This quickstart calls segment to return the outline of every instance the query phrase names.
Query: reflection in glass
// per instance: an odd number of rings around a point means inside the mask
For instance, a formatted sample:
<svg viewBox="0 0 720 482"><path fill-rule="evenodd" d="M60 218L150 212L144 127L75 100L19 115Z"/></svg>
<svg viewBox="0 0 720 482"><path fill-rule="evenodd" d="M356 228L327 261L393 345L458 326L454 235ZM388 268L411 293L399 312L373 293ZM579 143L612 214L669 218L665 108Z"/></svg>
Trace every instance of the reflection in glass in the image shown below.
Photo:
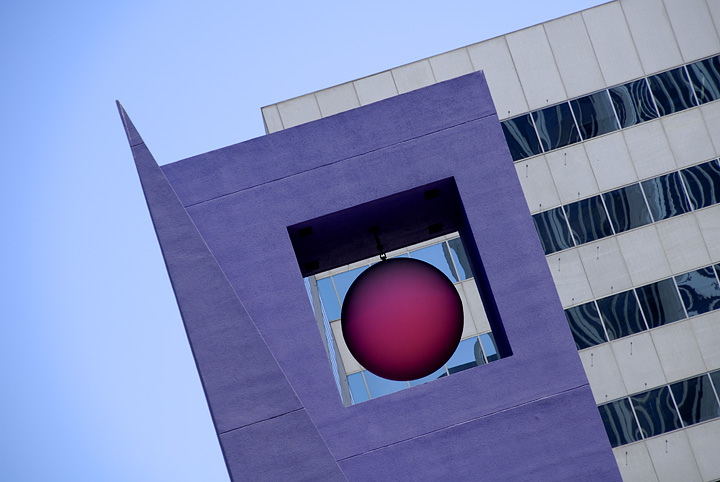
<svg viewBox="0 0 720 482"><path fill-rule="evenodd" d="M698 209L718 203L720 196L720 166L717 159L709 162L682 170L681 174L685 184L693 209Z"/></svg>
<svg viewBox="0 0 720 482"><path fill-rule="evenodd" d="M446 368L443 366L433 373L417 380L413 380L409 381L410 386L415 386L447 376Z"/></svg>
<svg viewBox="0 0 720 482"><path fill-rule="evenodd" d="M720 407L716 398L712 387L708 375L702 375L702 376L676 383L671 385L671 389L681 417L683 422L686 426L712 419L720 416Z"/></svg>
<svg viewBox="0 0 720 482"><path fill-rule="evenodd" d="M482 346L483 351L487 362L492 362L500 359L500 355L497 351L496 344L492 333L486 333L479 336Z"/></svg>
<svg viewBox="0 0 720 482"><path fill-rule="evenodd" d="M542 150L529 114L525 114L516 118L500 122L513 160L515 161L541 153Z"/></svg>
<svg viewBox="0 0 720 482"><path fill-rule="evenodd" d="M363 402L369 400L369 396L363 379L362 372L358 372L347 376L348 383L353 403L358 403Z"/></svg>
<svg viewBox="0 0 720 482"><path fill-rule="evenodd" d="M690 211L688 202L680 180L678 172L674 172L669 174L661 176L640 183L644 192L653 217L656 222L665 219Z"/></svg>
<svg viewBox="0 0 720 482"><path fill-rule="evenodd" d="M580 138L568 103L563 103L558 105L549 107L533 112L531 112L544 150L547 151L559 148L578 142Z"/></svg>
<svg viewBox="0 0 720 482"><path fill-rule="evenodd" d="M681 275L675 277L682 299L689 317L720 308L720 287L714 273L712 266L694 271Z"/></svg>
<svg viewBox="0 0 720 482"><path fill-rule="evenodd" d="M643 433L644 437L651 437L676 429L681 428L681 424L667 386L662 387L630 397Z"/></svg>
<svg viewBox="0 0 720 482"><path fill-rule="evenodd" d="M716 392L720 395L720 370L716 370L718 371L711 372L709 375L715 387Z"/></svg>
<svg viewBox="0 0 720 482"><path fill-rule="evenodd" d="M684 110L697 105L683 66L675 69L648 77L648 81L660 115L663 116Z"/></svg>
<svg viewBox="0 0 720 482"><path fill-rule="evenodd" d="M619 129L607 91L603 91L588 95L584 97L570 101L570 104L578 124L583 139L588 139Z"/></svg>
<svg viewBox="0 0 720 482"><path fill-rule="evenodd" d="M460 342L456 350L447 362L448 373L451 374L481 365L485 364L485 363L479 341L477 337L473 337Z"/></svg>
<svg viewBox="0 0 720 482"><path fill-rule="evenodd" d="M341 311L337 296L330 277L329 277L317 280L319 295L329 321L340 319Z"/></svg>
<svg viewBox="0 0 720 482"><path fill-rule="evenodd" d="M688 71L695 93L700 104L720 99L720 56L709 58L687 66Z"/></svg>
<svg viewBox="0 0 720 482"><path fill-rule="evenodd" d="M646 329L638 304L633 291L630 290L598 300L597 301L598 307L607 331L608 336L610 340L616 339L640 332Z"/></svg>
<svg viewBox="0 0 720 482"><path fill-rule="evenodd" d="M458 276L452 261L450 252L445 242L435 245L423 248L410 252L410 257L424 261L432 265L441 271L453 282L459 281Z"/></svg>
<svg viewBox="0 0 720 482"><path fill-rule="evenodd" d="M359 275L370 266L363 266L349 271L338 274L333 276L334 283L340 300L341 306L347 293L347 292L352 284Z"/></svg>
<svg viewBox="0 0 720 482"><path fill-rule="evenodd" d="M624 398L616 401L598 406L611 446L615 447L643 439L634 416L628 399Z"/></svg>
<svg viewBox="0 0 720 482"><path fill-rule="evenodd" d="M642 287L636 288L638 299L646 320L649 327L653 328L685 318L685 314L674 282L671 278L662 281L650 284Z"/></svg>
<svg viewBox="0 0 720 482"><path fill-rule="evenodd" d="M573 237L578 245L593 241L613 234L609 221L600 196L594 196L594 197L575 202L565 207Z"/></svg>
<svg viewBox="0 0 720 482"><path fill-rule="evenodd" d="M602 195L608 210L612 224L616 233L620 233L632 229L651 223L652 221L639 184L634 184Z"/></svg>
<svg viewBox="0 0 720 482"><path fill-rule="evenodd" d="M468 258L461 239L458 237L448 241L449 248L460 278L462 280L472 277L472 272Z"/></svg>
<svg viewBox="0 0 720 482"><path fill-rule="evenodd" d="M550 254L573 246L573 244L562 208L558 207L550 210L533 215L533 220L541 242L545 255Z"/></svg>
<svg viewBox="0 0 720 482"><path fill-rule="evenodd" d="M408 388L408 382L404 381L400 381L388 380L377 376L366 370L363 372L371 398L375 398L399 391Z"/></svg>
<svg viewBox="0 0 720 482"><path fill-rule="evenodd" d="M590 347L608 341L605 334L600 318L594 303L590 302L578 306L566 309L565 314L568 320L578 350Z"/></svg>
<svg viewBox="0 0 720 482"><path fill-rule="evenodd" d="M614 107L621 125L624 128L632 126L648 120L658 118L645 78L619 86L613 87L608 90Z"/></svg>

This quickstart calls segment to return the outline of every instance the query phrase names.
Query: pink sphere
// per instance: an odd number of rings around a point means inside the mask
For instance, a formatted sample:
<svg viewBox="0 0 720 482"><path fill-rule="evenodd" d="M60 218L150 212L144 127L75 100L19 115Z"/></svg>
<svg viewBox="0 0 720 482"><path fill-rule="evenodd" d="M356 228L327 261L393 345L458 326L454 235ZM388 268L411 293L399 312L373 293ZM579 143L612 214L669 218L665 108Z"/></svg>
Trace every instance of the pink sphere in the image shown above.
<svg viewBox="0 0 720 482"><path fill-rule="evenodd" d="M414 380L431 374L444 365L457 348L463 329L463 312L461 300L451 281L438 269L420 260L407 258L393 258L376 264L363 272L350 287L343 304L341 319L343 335L349 350L361 365L371 372L383 378L394 380Z"/></svg>

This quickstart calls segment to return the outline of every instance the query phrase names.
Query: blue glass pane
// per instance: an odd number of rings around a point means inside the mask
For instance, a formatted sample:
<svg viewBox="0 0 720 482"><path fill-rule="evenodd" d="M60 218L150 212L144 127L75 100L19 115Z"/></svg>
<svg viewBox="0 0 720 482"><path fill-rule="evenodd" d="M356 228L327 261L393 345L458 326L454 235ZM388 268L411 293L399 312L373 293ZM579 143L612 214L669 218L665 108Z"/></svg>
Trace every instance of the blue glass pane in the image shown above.
<svg viewBox="0 0 720 482"><path fill-rule="evenodd" d="M362 376L362 372L358 372L348 376L348 381L349 387L353 401L353 403L358 403L363 402L369 400L369 396Z"/></svg>
<svg viewBox="0 0 720 482"><path fill-rule="evenodd" d="M689 75L697 98L701 104L720 99L720 55L712 58L703 60L687 66Z"/></svg>
<svg viewBox="0 0 720 482"><path fill-rule="evenodd" d="M608 341L605 334L598 312L593 301L582 305L566 309L565 314L568 320L578 350L590 347Z"/></svg>
<svg viewBox="0 0 720 482"><path fill-rule="evenodd" d="M653 328L685 318L685 314L674 282L671 278L662 281L650 284L642 287L636 288L638 299L648 325Z"/></svg>
<svg viewBox="0 0 720 482"><path fill-rule="evenodd" d="M435 380L442 377L447 376L447 371L446 373L445 365L433 373L425 377L415 380L410 380L410 386L415 386L431 381Z"/></svg>
<svg viewBox="0 0 720 482"><path fill-rule="evenodd" d="M635 184L602 195L608 210L612 224L616 233L620 233L632 229L651 223L652 221L639 184Z"/></svg>
<svg viewBox="0 0 720 482"><path fill-rule="evenodd" d="M716 371L709 373L710 378L711 378L717 392L720 394L720 370L716 370Z"/></svg>
<svg viewBox="0 0 720 482"><path fill-rule="evenodd" d="M520 160L542 152L538 138L530 118L530 114L525 115L501 122L501 124L510 152L514 161Z"/></svg>
<svg viewBox="0 0 720 482"><path fill-rule="evenodd" d="M645 121L657 118L658 116L645 79L639 80L615 87L609 89L611 99L619 120L622 127L625 128L638 124Z"/></svg>
<svg viewBox="0 0 720 482"><path fill-rule="evenodd" d="M720 287L714 273L712 266L681 275L675 277L682 299L689 317L720 308Z"/></svg>
<svg viewBox="0 0 720 482"><path fill-rule="evenodd" d="M598 307L606 328L609 339L612 340L627 336L631 334L640 332L646 329L636 298L632 290L597 300Z"/></svg>
<svg viewBox="0 0 720 482"><path fill-rule="evenodd" d="M549 107L533 112L532 115L544 150L547 151L563 147L578 142L580 138L568 103L563 103L558 105Z"/></svg>
<svg viewBox="0 0 720 482"><path fill-rule="evenodd" d="M644 437L652 437L676 429L681 428L681 424L670 394L669 387L665 386L660 388L656 389L630 397L643 433Z"/></svg>
<svg viewBox="0 0 720 482"><path fill-rule="evenodd" d="M340 305L339 303L330 277L317 280L319 295L328 318L329 321L340 319L341 313Z"/></svg>
<svg viewBox="0 0 720 482"><path fill-rule="evenodd" d="M348 290L352 284L362 272L368 268L368 266L364 266L342 273L335 275L332 277L334 281L341 304L343 303Z"/></svg>
<svg viewBox="0 0 720 482"><path fill-rule="evenodd" d="M576 119L583 139L587 139L617 130L618 126L608 94L605 90L577 99L569 101Z"/></svg>
<svg viewBox="0 0 720 482"><path fill-rule="evenodd" d="M625 398L598 407L603 422L610 442L612 447L615 447L643 439L632 411L629 400Z"/></svg>
<svg viewBox="0 0 720 482"><path fill-rule="evenodd" d="M479 336L484 354L487 361L490 362L500 359L500 355L497 351L496 344L493 335L490 333L486 333Z"/></svg>
<svg viewBox="0 0 720 482"><path fill-rule="evenodd" d="M457 274L453 265L450 252L445 242L410 252L410 257L424 261L432 265L441 271L453 282L459 281Z"/></svg>
<svg viewBox="0 0 720 482"><path fill-rule="evenodd" d="M447 363L448 372L451 374L481 365L485 363L478 339L479 338L473 337L460 342L456 350Z"/></svg>
<svg viewBox="0 0 720 482"><path fill-rule="evenodd" d="M683 68L681 67L675 69L648 77L648 81L660 115L662 116L681 111L693 106L697 105L688 79Z"/></svg>
<svg viewBox="0 0 720 482"><path fill-rule="evenodd" d="M653 218L656 222L674 216L688 212L690 209L678 172L674 172L669 174L644 181L641 184L651 211Z"/></svg>
<svg viewBox="0 0 720 482"><path fill-rule="evenodd" d="M543 212L533 215L533 220L541 242L545 254L547 255L573 246L573 242L565 218L562 208L558 207L548 211Z"/></svg>
<svg viewBox="0 0 720 482"><path fill-rule="evenodd" d="M678 408L679 412L683 422L686 426L712 419L720 416L720 406L717 401L712 387L708 375L702 375L702 376L676 383L670 386Z"/></svg>
<svg viewBox="0 0 720 482"><path fill-rule="evenodd" d="M579 245L609 236L613 234L607 215L599 195L594 197L573 203L565 207L567 214L568 220L575 242Z"/></svg>
<svg viewBox="0 0 720 482"><path fill-rule="evenodd" d="M448 241L448 244L459 275L460 279L464 280L472 277L472 270L464 247L460 238L459 237Z"/></svg>
<svg viewBox="0 0 720 482"><path fill-rule="evenodd" d="M698 209L718 203L720 200L720 166L717 159L709 162L682 170L681 174L685 184L693 209Z"/></svg>
<svg viewBox="0 0 720 482"><path fill-rule="evenodd" d="M403 389L408 388L408 383L404 381L400 381L388 380L377 376L366 370L363 372L371 398L375 398L392 393L396 392Z"/></svg>

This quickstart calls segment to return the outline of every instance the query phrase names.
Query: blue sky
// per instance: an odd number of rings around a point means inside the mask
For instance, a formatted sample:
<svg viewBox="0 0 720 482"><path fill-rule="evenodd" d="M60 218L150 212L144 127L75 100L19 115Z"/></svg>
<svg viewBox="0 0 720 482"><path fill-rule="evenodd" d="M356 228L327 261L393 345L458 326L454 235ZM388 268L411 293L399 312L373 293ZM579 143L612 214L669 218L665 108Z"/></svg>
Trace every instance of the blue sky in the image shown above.
<svg viewBox="0 0 720 482"><path fill-rule="evenodd" d="M114 101L119 98L159 163L163 164L262 135L261 107L604 3L596 0L537 1L531 0L432 2L331 2L129 1L121 2L2 2L0 12L2 174L0 260L2 292L0 327L0 481L218 481L229 480Z"/></svg>

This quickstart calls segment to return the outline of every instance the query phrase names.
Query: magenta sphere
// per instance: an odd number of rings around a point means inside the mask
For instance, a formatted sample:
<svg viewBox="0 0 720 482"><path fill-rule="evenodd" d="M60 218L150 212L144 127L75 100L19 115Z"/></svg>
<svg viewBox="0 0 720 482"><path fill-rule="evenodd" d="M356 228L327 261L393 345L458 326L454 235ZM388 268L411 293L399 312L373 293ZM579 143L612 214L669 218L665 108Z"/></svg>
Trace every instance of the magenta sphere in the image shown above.
<svg viewBox="0 0 720 482"><path fill-rule="evenodd" d="M342 308L341 320L344 339L351 353L363 367L380 377L393 380L414 380L431 374L444 365L457 348L463 329L463 312L461 300L451 281L438 269L420 260L407 258L393 258L373 265L362 273L351 286L345 298Z"/></svg>

